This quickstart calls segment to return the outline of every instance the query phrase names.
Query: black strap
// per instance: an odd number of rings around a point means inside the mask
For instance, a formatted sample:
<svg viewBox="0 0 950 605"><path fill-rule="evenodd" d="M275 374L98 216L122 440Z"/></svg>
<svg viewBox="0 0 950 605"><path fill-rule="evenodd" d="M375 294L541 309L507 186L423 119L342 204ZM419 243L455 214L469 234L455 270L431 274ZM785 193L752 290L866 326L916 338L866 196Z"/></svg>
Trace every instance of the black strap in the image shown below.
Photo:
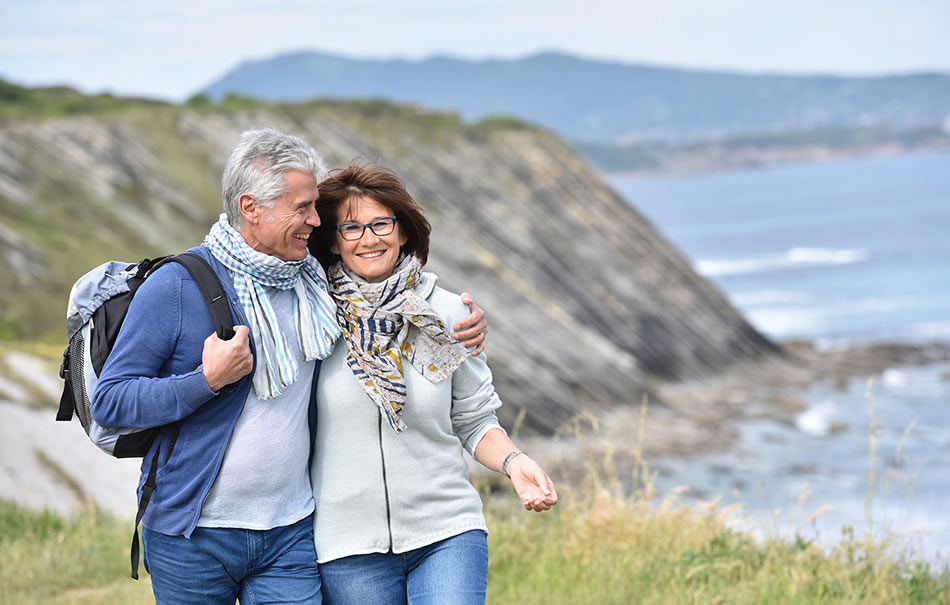
<svg viewBox="0 0 950 605"><path fill-rule="evenodd" d="M130 552L131 577L137 580L140 555L139 535L138 528L143 518L153 492L157 485L156 480L159 459L162 445L158 444L146 480L143 485L142 494L136 515L133 535ZM167 463L175 447L180 431L180 424L170 425L169 446L165 458L165 463Z"/></svg>
<svg viewBox="0 0 950 605"><path fill-rule="evenodd" d="M216 333L221 340L228 340L234 337L233 322L228 301L222 285L217 275L207 261L193 253L185 253L175 256L169 256L150 266L149 273L153 272L167 262L177 262L187 269L198 286L209 310ZM131 577L137 580L140 555L140 549L138 528L145 514L149 502L156 485L156 478L160 453L160 444L154 454L146 480L143 486L135 523L130 553ZM166 460L171 454L178 437L179 428L177 424L170 439L170 445Z"/></svg>
<svg viewBox="0 0 950 605"><path fill-rule="evenodd" d="M230 307L222 285L217 275L208 262L199 256L188 252L175 256L171 256L164 259L152 266L151 272L168 262L176 262L184 266L192 276L198 286L207 305L218 337L222 340L229 340L234 336L233 323Z"/></svg>
<svg viewBox="0 0 950 605"><path fill-rule="evenodd" d="M143 518L152 494L156 486L156 478L161 447L159 443L153 456L149 472L143 487L138 509L136 516L130 554L131 566L131 579L139 579L138 571L140 556L139 537L138 528Z"/></svg>
<svg viewBox="0 0 950 605"><path fill-rule="evenodd" d="M60 377L64 379L64 388L56 418L57 421L71 421L75 407L71 371L69 367L70 363L70 347L68 344L63 353L63 360L59 371Z"/></svg>

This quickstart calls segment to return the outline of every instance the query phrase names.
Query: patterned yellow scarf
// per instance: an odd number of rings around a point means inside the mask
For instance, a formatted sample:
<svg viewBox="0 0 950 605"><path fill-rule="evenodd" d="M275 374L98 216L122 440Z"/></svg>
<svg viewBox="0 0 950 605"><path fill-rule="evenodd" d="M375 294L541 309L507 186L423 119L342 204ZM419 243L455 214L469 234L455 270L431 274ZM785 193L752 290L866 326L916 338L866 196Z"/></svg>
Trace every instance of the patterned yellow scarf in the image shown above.
<svg viewBox="0 0 950 605"><path fill-rule="evenodd" d="M348 347L347 363L367 394L385 415L394 431L399 434L407 428L400 415L406 400L406 384L402 356L433 384L448 378L461 364L469 353L464 346L453 342L438 314L414 289L421 273L421 264L415 256L404 256L397 264L392 276L380 283L368 283L347 271L341 261L329 269L330 292L337 303L337 319Z"/></svg>

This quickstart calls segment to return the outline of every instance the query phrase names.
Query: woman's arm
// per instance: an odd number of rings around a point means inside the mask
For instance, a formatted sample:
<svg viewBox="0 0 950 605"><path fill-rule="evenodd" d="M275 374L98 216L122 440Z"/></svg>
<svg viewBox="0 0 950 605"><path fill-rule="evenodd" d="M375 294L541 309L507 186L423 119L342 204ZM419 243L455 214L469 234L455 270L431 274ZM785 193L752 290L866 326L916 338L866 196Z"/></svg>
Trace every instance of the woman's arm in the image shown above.
<svg viewBox="0 0 950 605"><path fill-rule="evenodd" d="M539 465L525 453L512 454L519 451L516 445L502 430L495 428L487 432L477 445L475 452L475 459L488 468L497 472L506 471L526 510L541 512L548 510L557 503L557 494L552 481ZM507 466L502 467L507 458Z"/></svg>
<svg viewBox="0 0 950 605"><path fill-rule="evenodd" d="M502 472L506 470L526 510L546 511L557 502L557 495L552 481L536 462L523 453L508 457L518 448L498 424L495 411L501 404L492 384L492 376L484 355L472 353L452 375L452 420L453 430L463 445L481 464L497 472ZM448 315L447 319L456 318L462 315L465 307L458 302L458 297L451 301L440 296L440 302L430 299L436 308ZM471 306L470 297L463 293L461 302ZM473 318L474 314L455 324L456 328L461 324ZM509 461L503 470L503 465L507 457Z"/></svg>

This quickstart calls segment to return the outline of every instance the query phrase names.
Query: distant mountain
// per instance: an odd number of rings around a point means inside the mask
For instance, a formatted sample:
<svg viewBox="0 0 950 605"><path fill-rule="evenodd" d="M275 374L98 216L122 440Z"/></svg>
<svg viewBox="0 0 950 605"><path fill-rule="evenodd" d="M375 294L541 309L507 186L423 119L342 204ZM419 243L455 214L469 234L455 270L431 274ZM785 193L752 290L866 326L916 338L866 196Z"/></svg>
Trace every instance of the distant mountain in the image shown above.
<svg viewBox="0 0 950 605"><path fill-rule="evenodd" d="M647 139L673 139L728 136L740 133L847 127L927 128L943 124L950 116L950 74L927 73L876 77L799 76L702 71L591 60L557 53L544 53L520 59L472 61L440 56L418 61L396 60L365 60L314 52L301 52L243 63L206 87L203 92L215 100L232 93L274 101L302 100L318 97L353 98L384 98L439 109L453 109L469 120L500 114L511 115L546 126L573 140L626 142Z"/></svg>

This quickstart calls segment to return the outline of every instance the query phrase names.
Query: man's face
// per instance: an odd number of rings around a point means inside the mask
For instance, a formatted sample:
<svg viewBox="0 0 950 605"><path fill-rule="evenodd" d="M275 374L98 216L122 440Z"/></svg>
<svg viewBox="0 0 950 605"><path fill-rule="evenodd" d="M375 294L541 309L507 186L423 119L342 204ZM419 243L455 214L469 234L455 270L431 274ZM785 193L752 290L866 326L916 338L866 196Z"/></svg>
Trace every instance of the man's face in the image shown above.
<svg viewBox="0 0 950 605"><path fill-rule="evenodd" d="M317 181L312 174L298 171L292 171L285 174L285 181L288 186L288 192L274 201L272 208L266 208L254 203L250 210L244 215L244 228L241 233L248 244L255 250L278 258L285 261L293 261L306 259L308 238L312 230L321 224L315 206L318 195Z"/></svg>

